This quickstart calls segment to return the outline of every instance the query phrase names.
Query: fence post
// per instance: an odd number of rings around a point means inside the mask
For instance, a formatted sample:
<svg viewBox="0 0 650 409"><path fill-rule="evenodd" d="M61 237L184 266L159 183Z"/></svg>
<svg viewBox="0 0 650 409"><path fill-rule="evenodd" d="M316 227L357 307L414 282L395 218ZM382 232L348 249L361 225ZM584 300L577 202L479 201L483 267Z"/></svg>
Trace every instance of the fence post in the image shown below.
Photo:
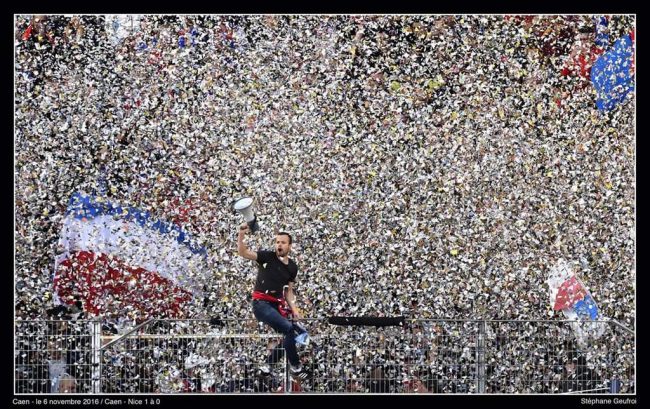
<svg viewBox="0 0 650 409"><path fill-rule="evenodd" d="M486 379L485 370L485 344L486 324L486 320L479 320L479 331L477 339L477 360L477 393L485 394L485 383Z"/></svg>
<svg viewBox="0 0 650 409"><path fill-rule="evenodd" d="M102 389L101 384L101 321L96 319L96 320L91 321L92 336L91 340L92 344L92 373L91 377L92 383L92 394L100 394Z"/></svg>
<svg viewBox="0 0 650 409"><path fill-rule="evenodd" d="M284 358L284 378L285 376L284 383L284 393L291 393L292 385L292 381L289 374L289 364L288 362L286 350L285 349Z"/></svg>

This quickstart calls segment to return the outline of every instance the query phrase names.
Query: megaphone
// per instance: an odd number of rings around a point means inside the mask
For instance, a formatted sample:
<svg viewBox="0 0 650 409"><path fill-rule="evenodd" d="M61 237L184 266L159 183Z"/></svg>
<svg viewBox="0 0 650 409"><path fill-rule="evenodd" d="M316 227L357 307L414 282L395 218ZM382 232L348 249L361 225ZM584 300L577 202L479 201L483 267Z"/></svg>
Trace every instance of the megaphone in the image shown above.
<svg viewBox="0 0 650 409"><path fill-rule="evenodd" d="M248 197L236 201L233 206L234 210L242 214L245 220L248 224L252 232L255 232L259 230L259 226L257 222L257 219L252 207L253 199Z"/></svg>

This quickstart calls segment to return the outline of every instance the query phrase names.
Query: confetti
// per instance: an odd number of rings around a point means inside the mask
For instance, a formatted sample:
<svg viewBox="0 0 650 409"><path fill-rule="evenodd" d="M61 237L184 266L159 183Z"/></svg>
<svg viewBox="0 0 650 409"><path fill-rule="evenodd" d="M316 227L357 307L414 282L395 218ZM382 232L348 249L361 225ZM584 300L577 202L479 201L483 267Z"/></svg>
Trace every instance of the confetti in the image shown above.
<svg viewBox="0 0 650 409"><path fill-rule="evenodd" d="M82 191L98 196L103 203L124 203L114 214L130 215L127 206L148 211L152 218L178 224L209 254L208 271L182 277L206 289L183 313L188 319L222 315L237 319L253 318L246 297L254 285L255 265L236 256L235 233L241 219L230 209L232 201L246 195L255 196L262 230L250 246L269 249L275 227L295 233L300 292L298 304L307 317L325 317L336 312L363 315L398 312L415 317L453 318L548 319L547 289L541 284L551 261L561 257L584 259L583 280L598 297L601 314L634 326L636 173L635 98L629 98L610 111L598 111L592 83L581 74L578 22L568 16L533 16L532 20L499 16L255 16L82 16L72 25L70 16L40 20L37 24L52 28L53 42L36 26L26 35L33 16L15 16L15 267L16 317L41 318L54 304L52 280L64 216L72 193ZM175 389L183 363L149 375L162 388ZM617 16L608 27L611 42L635 28L635 16ZM107 297L100 304L115 317L124 310L127 300ZM155 283L142 283L131 276L121 279L126 286L159 291ZM132 252L145 264L172 253L147 254L136 248ZM135 247L132 229L115 246ZM128 310L134 320L144 319L136 307ZM106 270L120 260L101 260ZM149 301L134 293L133 302ZM177 265L182 260L165 260L166 265Z"/></svg>

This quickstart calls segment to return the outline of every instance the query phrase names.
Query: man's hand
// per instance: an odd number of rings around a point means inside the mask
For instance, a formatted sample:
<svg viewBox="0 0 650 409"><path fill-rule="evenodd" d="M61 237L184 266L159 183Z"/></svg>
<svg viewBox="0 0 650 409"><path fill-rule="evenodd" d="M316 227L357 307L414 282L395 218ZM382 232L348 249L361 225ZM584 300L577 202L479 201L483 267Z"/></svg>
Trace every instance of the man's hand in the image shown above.
<svg viewBox="0 0 650 409"><path fill-rule="evenodd" d="M246 232L250 230L248 225L249 224L245 223L240 226L238 233L237 242L237 247L238 255L253 261L257 260L257 253L249 250L244 241L244 237Z"/></svg>
<svg viewBox="0 0 650 409"><path fill-rule="evenodd" d="M294 307L292 310L293 319L296 321L299 321L303 319L303 318L300 312L297 307Z"/></svg>

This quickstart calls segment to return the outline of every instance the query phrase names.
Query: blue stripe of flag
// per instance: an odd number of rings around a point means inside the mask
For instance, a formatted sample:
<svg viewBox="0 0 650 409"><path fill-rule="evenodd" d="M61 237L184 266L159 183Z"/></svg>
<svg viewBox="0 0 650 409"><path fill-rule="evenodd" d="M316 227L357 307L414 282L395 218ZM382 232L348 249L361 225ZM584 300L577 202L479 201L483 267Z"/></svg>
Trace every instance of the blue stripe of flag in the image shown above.
<svg viewBox="0 0 650 409"><path fill-rule="evenodd" d="M189 233L185 232L177 225L159 220L154 220L149 212L133 207L122 206L118 204L107 202L97 202L92 196L86 196L76 191L72 196L69 203L66 215L72 214L76 219L91 219L103 215L111 215L123 220L136 223L141 227L145 227L165 235L170 235L175 238L179 243L184 245L190 249L192 253L207 256L207 251L205 247L196 245Z"/></svg>

